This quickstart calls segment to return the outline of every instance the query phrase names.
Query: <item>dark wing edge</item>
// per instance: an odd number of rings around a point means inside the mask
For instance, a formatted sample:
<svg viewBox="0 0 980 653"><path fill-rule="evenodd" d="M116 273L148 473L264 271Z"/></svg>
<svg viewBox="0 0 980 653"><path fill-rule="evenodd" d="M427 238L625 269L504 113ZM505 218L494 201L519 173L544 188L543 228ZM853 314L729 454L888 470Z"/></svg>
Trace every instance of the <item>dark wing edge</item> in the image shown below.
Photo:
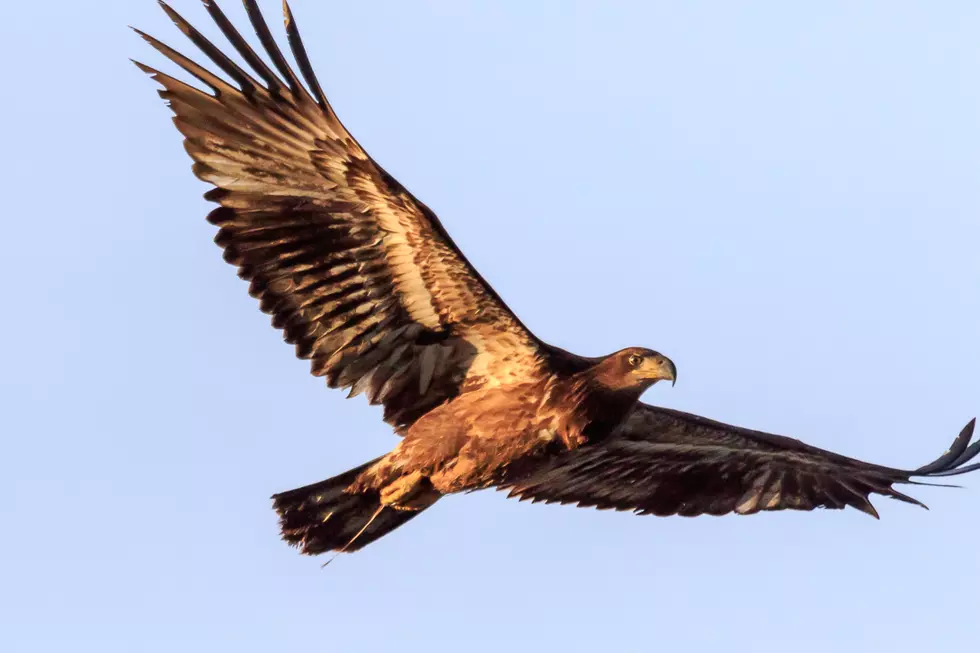
<svg viewBox="0 0 980 653"><path fill-rule="evenodd" d="M917 470L903 470L872 464L826 451L791 438L737 427L686 413L640 403L610 438L542 462L535 470L518 471L497 487L520 500L629 511L642 514L687 516L737 514L784 510L844 509L849 506L878 518L869 496L877 494L925 508L923 503L895 489L894 484L928 484L916 480L958 475L980 469L980 463L967 464L980 453L980 441L970 444L975 428L975 418L965 426L944 455Z"/></svg>
<svg viewBox="0 0 980 653"><path fill-rule="evenodd" d="M371 404L384 404L386 421L400 428L457 393L472 367L483 378L536 371L544 345L525 327L460 252L434 214L370 158L335 116L318 82L289 6L283 2L287 38L304 83L288 64L254 0L243 0L248 18L272 66L263 61L213 0L202 0L207 12L251 72L242 68L162 0L159 4L179 29L224 74L228 81L140 30L134 30L154 48L209 89L208 93L142 63L133 62L163 87L159 92L171 109L198 178L215 186L204 197L221 205L207 217L219 230L215 239L261 306L301 359L310 360L312 374L325 377L329 387L350 388L350 397L364 392Z"/></svg>

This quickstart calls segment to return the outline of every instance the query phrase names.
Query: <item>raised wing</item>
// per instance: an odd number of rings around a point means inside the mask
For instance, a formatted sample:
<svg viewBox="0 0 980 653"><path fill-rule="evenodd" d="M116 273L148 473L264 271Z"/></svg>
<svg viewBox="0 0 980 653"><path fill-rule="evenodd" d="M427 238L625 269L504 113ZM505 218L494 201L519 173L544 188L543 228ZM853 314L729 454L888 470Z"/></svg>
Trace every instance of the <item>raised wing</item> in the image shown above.
<svg viewBox="0 0 980 653"><path fill-rule="evenodd" d="M314 74L290 10L284 3L287 38L308 90L285 60L254 0L243 0L249 19L278 75L259 57L213 1L204 0L207 11L252 72L244 70L167 5L160 4L182 32L226 75L229 82L137 29L150 44L213 91L208 93L142 64L136 64L164 87L160 94L169 103L198 177L217 187L204 196L220 204L207 219L220 228L216 238L227 261L239 267L239 275L252 283L249 290L303 359L311 359L313 375L325 376L329 386L351 388L351 396L365 391L371 403L384 403L386 421L401 427L458 392L462 384L498 384L541 372L540 343L518 320L458 250L434 214L372 160L347 131L329 105Z"/></svg>
<svg viewBox="0 0 980 653"><path fill-rule="evenodd" d="M681 412L640 404L608 440L563 454L531 472L509 480L500 487L523 500L569 503L602 509L632 510L640 514L695 516L699 515L750 514L765 510L812 510L816 508L842 509L851 506L878 518L868 496L875 493L922 506L918 501L894 489L893 484L913 483L916 477L930 478L960 474L980 468L980 464L967 465L980 451L980 441L970 444L976 419L967 424L948 451L934 462L911 472L870 464L813 447L794 439L736 427Z"/></svg>

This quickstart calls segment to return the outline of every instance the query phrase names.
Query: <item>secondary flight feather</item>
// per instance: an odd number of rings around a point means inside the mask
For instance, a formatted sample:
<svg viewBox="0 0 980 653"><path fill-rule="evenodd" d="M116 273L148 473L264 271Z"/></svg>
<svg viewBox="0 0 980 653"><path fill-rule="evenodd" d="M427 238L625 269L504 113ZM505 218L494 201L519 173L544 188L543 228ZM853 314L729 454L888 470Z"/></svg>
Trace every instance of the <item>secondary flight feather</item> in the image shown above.
<svg viewBox="0 0 980 653"><path fill-rule="evenodd" d="M746 514L767 510L853 507L877 517L869 498L873 493L918 504L893 486L976 470L980 441L970 444L976 420L969 422L943 457L914 471L883 467L825 451L790 438L746 429L639 402L640 395L655 382L677 380L677 368L665 355L635 346L598 358L581 357L547 344L528 330L460 252L435 214L379 166L361 147L332 110L317 79L289 7L284 3L285 33L298 73L288 62L254 0L243 0L245 11L265 55L257 53L213 0L202 4L247 70L162 1L164 12L217 70L206 67L137 29L147 42L204 86L196 87L141 63L136 64L160 84L197 176L215 187L204 196L218 205L208 216L225 257L249 283L249 291L316 376L384 408L384 418L402 438L392 452L333 478L273 496L284 539L309 554L357 550L391 532L449 494L495 487L521 499L617 509L657 515Z"/></svg>

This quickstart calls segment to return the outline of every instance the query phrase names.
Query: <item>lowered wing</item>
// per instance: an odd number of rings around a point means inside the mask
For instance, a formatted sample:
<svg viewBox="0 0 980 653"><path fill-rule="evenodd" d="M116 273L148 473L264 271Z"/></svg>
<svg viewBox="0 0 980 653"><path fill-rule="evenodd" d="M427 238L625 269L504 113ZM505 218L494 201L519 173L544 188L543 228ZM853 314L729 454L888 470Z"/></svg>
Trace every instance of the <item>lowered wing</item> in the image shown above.
<svg viewBox="0 0 980 653"><path fill-rule="evenodd" d="M980 451L980 441L970 444L976 420L969 422L943 457L916 470L902 470L870 464L813 447L794 439L736 427L693 415L640 403L612 436L596 445L583 447L545 462L535 470L507 480L501 487L522 500L567 503L602 509L632 510L640 514L695 516L699 515L750 514L765 510L812 510L816 508L842 509L849 506L878 517L868 497L877 494L919 505L918 501L894 489L895 484L915 483L915 478L932 478L966 473L980 468L980 463L968 464Z"/></svg>

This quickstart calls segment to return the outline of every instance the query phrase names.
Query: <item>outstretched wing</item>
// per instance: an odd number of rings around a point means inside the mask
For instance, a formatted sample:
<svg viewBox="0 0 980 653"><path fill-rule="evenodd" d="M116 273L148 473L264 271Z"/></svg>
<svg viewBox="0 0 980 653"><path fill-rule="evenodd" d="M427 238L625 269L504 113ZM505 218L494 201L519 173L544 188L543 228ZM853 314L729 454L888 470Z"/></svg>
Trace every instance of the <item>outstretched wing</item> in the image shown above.
<svg viewBox="0 0 980 653"><path fill-rule="evenodd" d="M401 427L458 392L462 384L500 384L541 373L541 344L518 320L458 250L434 214L372 160L345 129L329 105L314 74L288 6L284 6L288 42L306 84L305 88L276 44L254 0L243 0L249 19L278 74L260 58L212 0L204 0L205 8L251 71L244 70L167 5L160 4L182 32L226 75L229 82L137 29L152 46L212 90L210 94L142 64L136 64L164 87L159 93L169 103L198 177L217 187L204 196L220 205L207 219L220 228L215 239L266 312L303 359L311 359L313 375L325 376L329 386L351 388L351 396L365 391L371 403L383 403L386 421Z"/></svg>
<svg viewBox="0 0 980 653"><path fill-rule="evenodd" d="M878 517L868 497L875 493L922 506L918 501L894 489L893 484L912 483L917 476L927 478L960 474L980 468L980 464L965 465L980 452L980 441L970 444L976 420L967 424L946 454L930 464L913 471L882 467L825 451L791 438L744 429L673 410L640 404L608 440L560 455L520 478L511 478L500 487L523 500L569 503L602 509L632 510L640 514L695 516L699 515L750 514L765 510L812 510L816 508L844 509L848 505Z"/></svg>

